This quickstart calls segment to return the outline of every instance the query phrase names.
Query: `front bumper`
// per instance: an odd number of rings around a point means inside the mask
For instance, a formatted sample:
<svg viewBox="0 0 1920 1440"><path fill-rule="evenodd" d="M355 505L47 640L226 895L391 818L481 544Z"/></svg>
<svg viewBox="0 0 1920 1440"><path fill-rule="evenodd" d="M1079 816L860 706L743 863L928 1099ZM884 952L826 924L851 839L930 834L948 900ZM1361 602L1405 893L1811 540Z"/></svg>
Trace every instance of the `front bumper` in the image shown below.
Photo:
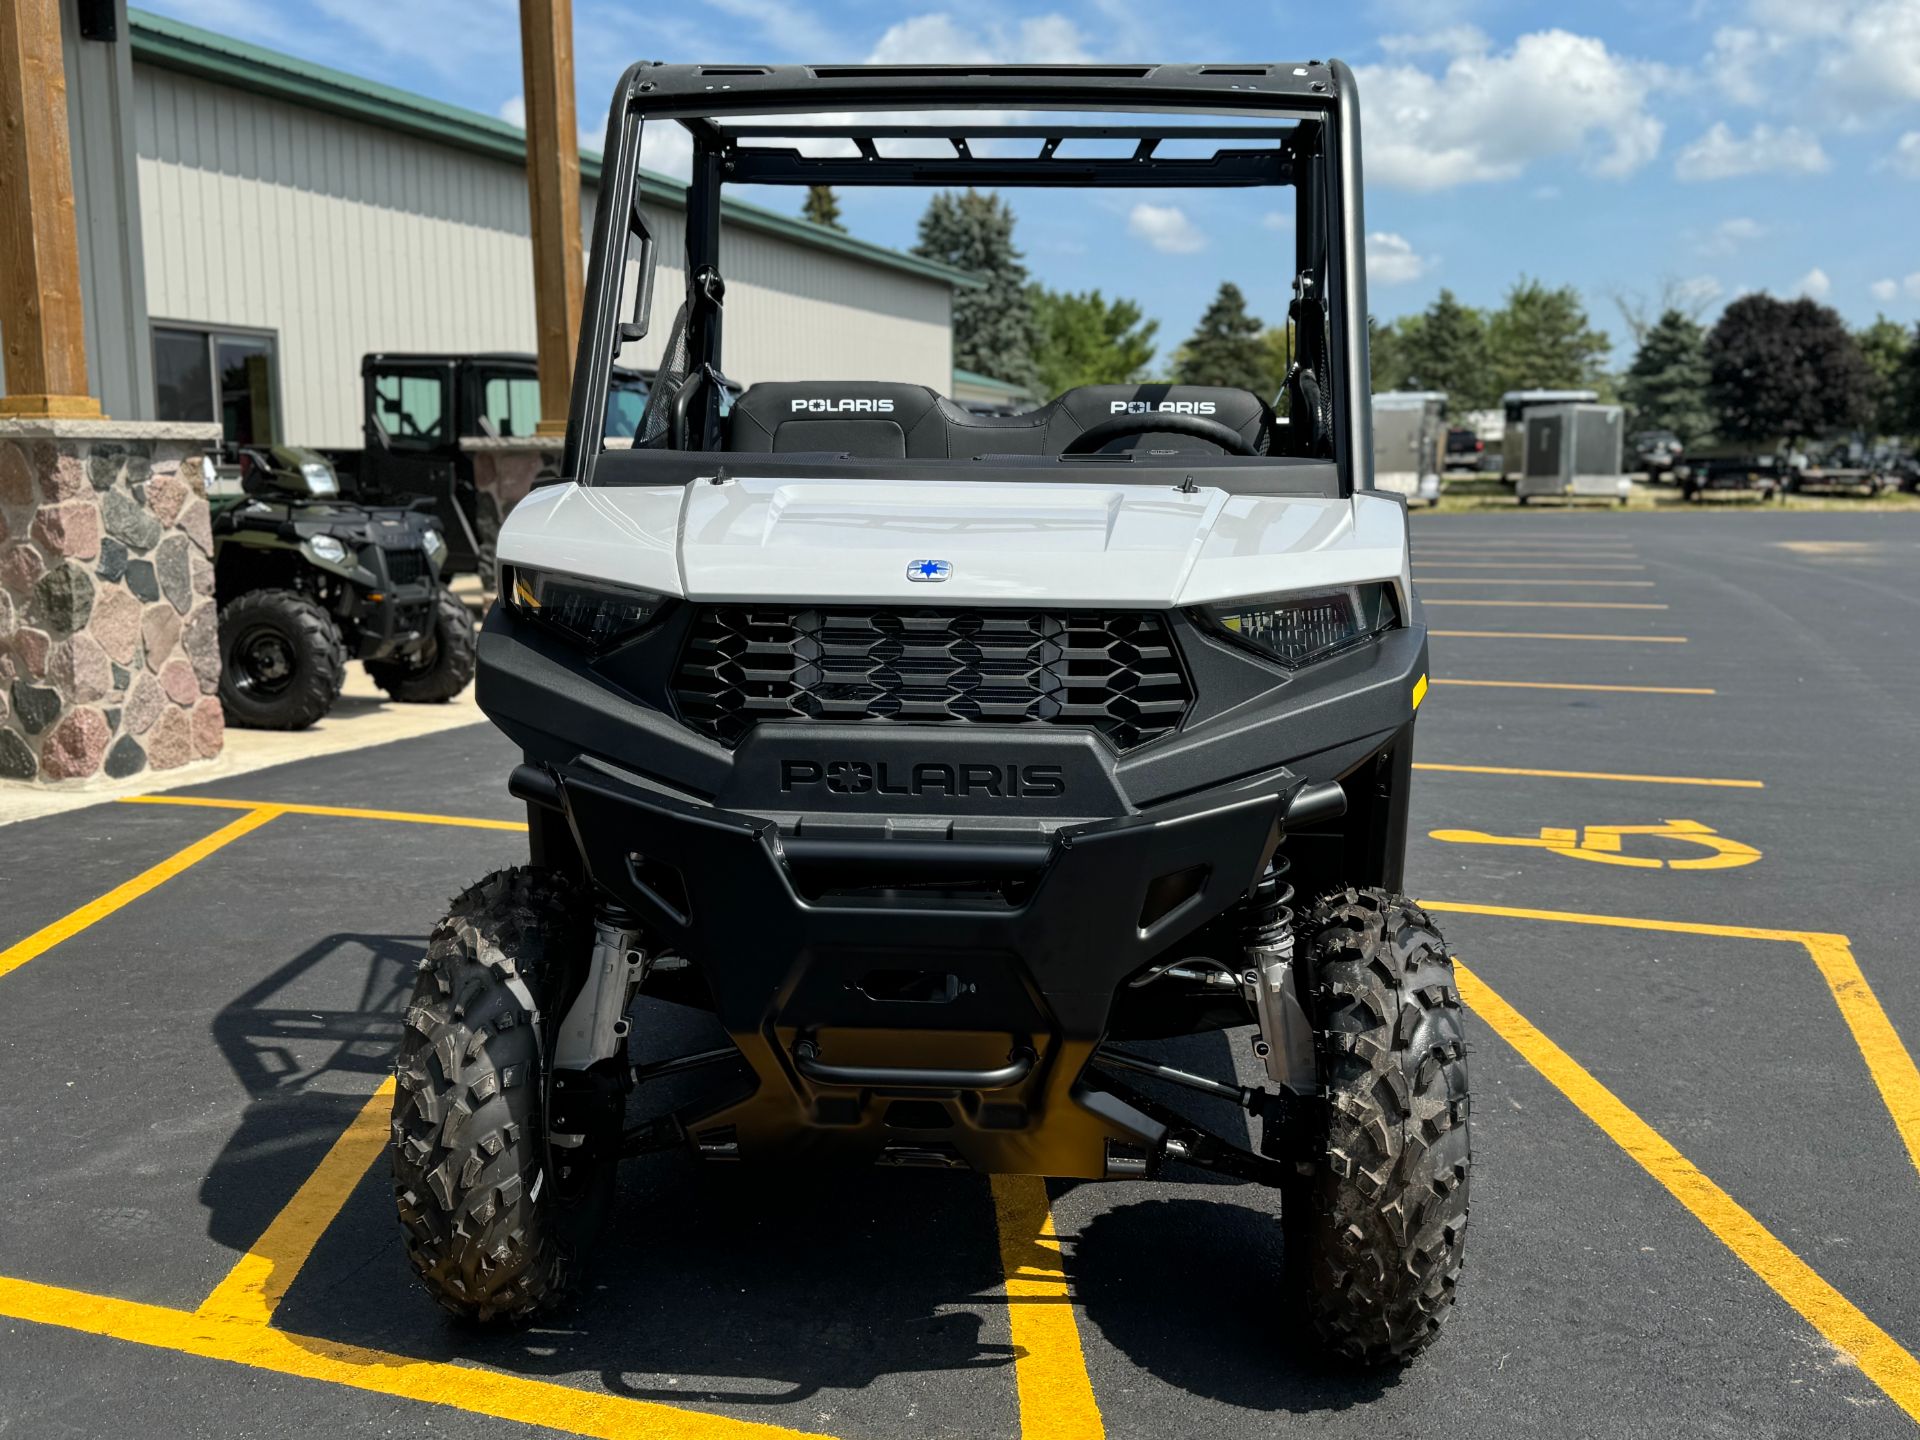
<svg viewBox="0 0 1920 1440"><path fill-rule="evenodd" d="M751 1071L744 1085L682 1121L701 1150L751 1159L945 1162L991 1172L1103 1177L1114 1155L1152 1154L1165 1132L1158 1122L1081 1072L1106 1031L1110 1006L1128 977L1243 897L1279 844L1287 804L1303 784L1285 769L1199 794L1148 816L1066 824L1040 842L897 838L874 847L786 832L775 821L692 802L602 763L516 772L518 792L559 812L598 888L635 912L666 953L700 956L716 1013ZM985 875L1019 882L1017 898L940 887ZM862 877L877 885L821 889Z"/></svg>
<svg viewBox="0 0 1920 1440"><path fill-rule="evenodd" d="M1373 826L1291 838L1289 858L1318 844L1341 883L1397 883L1414 703L1426 670L1425 631L1417 626L1293 674L1191 630L1179 636L1197 700L1181 732L1120 755L1090 731L1049 725L763 722L732 750L691 731L645 690L647 677L672 673L671 634L595 660L495 608L480 639L480 704L527 754L512 788L531 805L537 863L577 865L603 894L634 912L656 951L687 958L745 1064L739 1083L681 1117L702 1152L754 1159L948 1162L990 1172L1098 1178L1159 1147L1164 1126L1087 1067L1129 979L1239 902L1265 868L1304 787L1340 779Z"/></svg>

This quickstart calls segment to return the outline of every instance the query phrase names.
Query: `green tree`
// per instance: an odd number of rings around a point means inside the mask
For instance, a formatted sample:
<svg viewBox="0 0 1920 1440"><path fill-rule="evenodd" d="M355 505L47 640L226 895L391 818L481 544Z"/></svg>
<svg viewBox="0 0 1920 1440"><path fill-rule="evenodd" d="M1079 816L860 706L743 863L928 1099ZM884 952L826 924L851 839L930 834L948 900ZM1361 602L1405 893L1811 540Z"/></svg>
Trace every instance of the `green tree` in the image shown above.
<svg viewBox="0 0 1920 1440"><path fill-rule="evenodd" d="M1272 372L1269 348L1263 339L1263 323L1249 313L1243 293L1231 282L1224 282L1193 333L1175 356L1174 375L1175 383L1243 388L1267 398L1277 391L1281 379Z"/></svg>
<svg viewBox="0 0 1920 1440"><path fill-rule="evenodd" d="M824 227L844 232L846 228L842 222L839 201L830 185L810 185L807 190L802 213L807 220Z"/></svg>
<svg viewBox="0 0 1920 1440"><path fill-rule="evenodd" d="M1901 378L1913 341L1905 327L1881 315L1871 324L1856 333L1856 340L1871 376L1872 396L1872 429L1876 435L1892 436L1902 434L1908 422L1906 398L1902 393Z"/></svg>
<svg viewBox="0 0 1920 1440"><path fill-rule="evenodd" d="M1035 358L1035 327L1028 295L1028 275L1013 241L1014 214L996 194L983 194L969 187L962 195L944 191L934 195L921 219L915 254L974 273L985 282L984 288L956 291L953 304L953 361L956 366L1016 384L1034 386L1038 380Z"/></svg>
<svg viewBox="0 0 1920 1440"><path fill-rule="evenodd" d="M1491 361L1491 396L1521 388L1583 388L1595 386L1601 379L1610 344L1606 333L1592 326L1577 291L1569 286L1550 289L1531 277L1522 277L1508 292L1504 306L1487 320L1487 338Z"/></svg>
<svg viewBox="0 0 1920 1440"><path fill-rule="evenodd" d="M1633 410L1637 427L1671 429L1683 442L1693 443L1711 432L1713 418L1708 396L1709 369L1704 348L1705 330L1680 309L1667 309L1647 330L1621 385L1621 397Z"/></svg>
<svg viewBox="0 0 1920 1440"><path fill-rule="evenodd" d="M1412 388L1410 352L1413 347L1422 318L1416 315L1383 323L1376 317L1370 317L1370 341L1371 389L1374 394Z"/></svg>
<svg viewBox="0 0 1920 1440"><path fill-rule="evenodd" d="M1892 423L1890 433L1911 438L1920 437L1920 323L1916 323L1896 374L1889 416Z"/></svg>
<svg viewBox="0 0 1920 1440"><path fill-rule="evenodd" d="M1454 410L1480 409L1492 405L1500 392L1493 379L1487 319L1480 311L1461 304L1450 290L1445 289L1406 332L1404 348L1408 388L1446 390Z"/></svg>
<svg viewBox="0 0 1920 1440"><path fill-rule="evenodd" d="M1054 395L1079 385L1131 382L1137 378L1153 356L1158 322L1145 319L1137 303L1123 298L1107 301L1099 290L1081 293L1054 292L1035 284L1028 291L1036 334L1035 361L1042 393Z"/></svg>
<svg viewBox="0 0 1920 1440"><path fill-rule="evenodd" d="M1810 439L1866 425L1873 410L1873 377L1860 348L1837 312L1810 299L1783 301L1755 293L1729 303L1707 338L1704 348L1709 367L1709 394L1719 436L1757 444Z"/></svg>

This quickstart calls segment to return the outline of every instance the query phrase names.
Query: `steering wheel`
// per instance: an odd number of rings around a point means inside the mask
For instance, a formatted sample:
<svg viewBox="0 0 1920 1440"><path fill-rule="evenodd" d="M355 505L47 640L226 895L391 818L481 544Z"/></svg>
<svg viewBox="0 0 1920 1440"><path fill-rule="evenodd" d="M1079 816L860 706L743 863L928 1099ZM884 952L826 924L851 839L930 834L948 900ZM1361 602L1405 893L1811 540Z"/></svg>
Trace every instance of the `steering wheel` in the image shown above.
<svg viewBox="0 0 1920 1440"><path fill-rule="evenodd" d="M1160 412L1141 412L1114 416L1083 431L1067 444L1061 453L1067 455L1092 453L1116 439L1138 434L1161 433L1185 435L1203 440L1232 455L1251 456L1261 453L1237 431L1220 422L1198 416Z"/></svg>

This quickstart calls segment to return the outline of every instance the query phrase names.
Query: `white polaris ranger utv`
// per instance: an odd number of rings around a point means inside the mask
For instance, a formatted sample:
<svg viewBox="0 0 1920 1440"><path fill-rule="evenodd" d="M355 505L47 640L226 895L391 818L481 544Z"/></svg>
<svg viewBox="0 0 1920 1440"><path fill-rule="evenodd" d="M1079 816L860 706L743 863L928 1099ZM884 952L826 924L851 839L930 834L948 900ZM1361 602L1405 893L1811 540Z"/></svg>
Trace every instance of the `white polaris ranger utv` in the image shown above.
<svg viewBox="0 0 1920 1440"><path fill-rule="evenodd" d="M531 493L501 531L502 595L480 639L479 703L525 754L508 785L528 805L530 862L476 884L437 929L408 1017L395 1110L394 1191L414 1268L445 1307L478 1320L533 1315L582 1279L621 1156L669 1147L753 1165L896 1162L1100 1180L1195 1165L1280 1191L1291 1308L1338 1354L1367 1363L1403 1361L1431 1341L1454 1300L1468 1209L1468 1086L1460 1002L1441 935L1401 890L1415 714L1426 692L1427 638L1411 591L1404 500L1373 491L1358 109L1346 66L1296 64L1045 67L633 66L614 95L562 480ZM892 380L756 383L724 405L721 192L725 184L1288 189L1298 258L1281 257L1298 351L1281 395L1154 384L1080 387L1022 415L976 416L929 387ZM605 445L606 389L623 347L644 335L657 255L635 192L643 126L680 124L692 141L682 304L631 448ZM627 1007L639 993L711 1010L730 1040L708 1052L662 1055L628 1032ZM1139 1042L1215 1030L1246 1036L1240 1080L1186 1074L1140 1052ZM643 1127L626 1125L628 1093L672 1074L699 1096ZM1249 1123L1217 1134L1167 1098L1187 1091L1236 1101Z"/></svg>

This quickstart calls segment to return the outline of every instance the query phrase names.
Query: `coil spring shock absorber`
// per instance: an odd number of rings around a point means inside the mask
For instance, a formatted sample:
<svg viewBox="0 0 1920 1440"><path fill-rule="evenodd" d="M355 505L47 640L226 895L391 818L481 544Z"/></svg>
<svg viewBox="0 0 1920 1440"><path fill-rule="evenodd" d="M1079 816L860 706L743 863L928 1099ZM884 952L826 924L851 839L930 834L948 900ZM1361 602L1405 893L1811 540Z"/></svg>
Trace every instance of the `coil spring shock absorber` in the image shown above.
<svg viewBox="0 0 1920 1440"><path fill-rule="evenodd" d="M1239 914L1244 919L1241 985L1257 1017L1259 1033L1254 1042L1255 1055L1262 1060L1270 1079L1292 1093L1313 1094L1318 1084L1311 1026L1299 999L1294 962L1294 888L1285 878L1291 864L1277 851L1266 871L1243 902Z"/></svg>

